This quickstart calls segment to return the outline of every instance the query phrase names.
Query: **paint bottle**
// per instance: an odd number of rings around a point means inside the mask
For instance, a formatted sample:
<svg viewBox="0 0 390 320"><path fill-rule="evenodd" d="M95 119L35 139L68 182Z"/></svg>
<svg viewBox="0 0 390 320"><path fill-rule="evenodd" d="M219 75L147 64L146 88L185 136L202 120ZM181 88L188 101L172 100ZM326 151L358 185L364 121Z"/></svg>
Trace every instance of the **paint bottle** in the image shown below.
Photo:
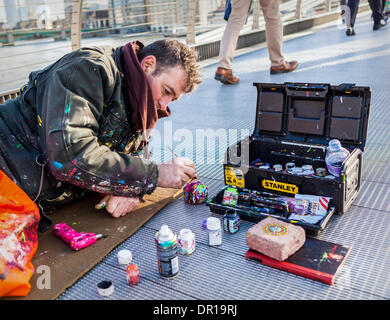
<svg viewBox="0 0 390 320"><path fill-rule="evenodd" d="M139 269L137 265L135 264L131 264L126 268L126 272L127 284L130 285L135 285L140 282L139 273Z"/></svg>
<svg viewBox="0 0 390 320"><path fill-rule="evenodd" d="M194 252L195 248L195 236L190 229L181 229L178 236L178 251L183 254L190 255Z"/></svg>
<svg viewBox="0 0 390 320"><path fill-rule="evenodd" d="M295 163L293 162L288 162L290 163L286 163L286 171L290 171L291 169L295 167Z"/></svg>
<svg viewBox="0 0 390 320"><path fill-rule="evenodd" d="M289 173L297 175L302 175L303 171L301 167L294 167L290 169L289 172Z"/></svg>
<svg viewBox="0 0 390 320"><path fill-rule="evenodd" d="M318 168L314 171L316 172L316 176L325 177L323 176L327 175L327 170L324 168Z"/></svg>
<svg viewBox="0 0 390 320"><path fill-rule="evenodd" d="M312 165L303 165L302 168L303 171L310 171L314 170Z"/></svg>
<svg viewBox="0 0 390 320"><path fill-rule="evenodd" d="M163 225L157 233L156 232L155 239L157 252L158 264L159 272L162 277L169 278L175 277L179 272L178 248L177 237L167 225Z"/></svg>
<svg viewBox="0 0 390 320"><path fill-rule="evenodd" d="M234 209L228 209L223 217L223 227L224 231L228 233L233 234L239 231L240 227L240 218L239 216Z"/></svg>
<svg viewBox="0 0 390 320"><path fill-rule="evenodd" d="M97 286L98 294L103 297L107 297L111 295L114 291L114 286L112 282L113 281L106 280L99 282Z"/></svg>
<svg viewBox="0 0 390 320"><path fill-rule="evenodd" d="M221 223L220 219L219 219L215 217L210 217L208 218L207 219L208 241L210 246L214 246L221 245L222 243Z"/></svg>
<svg viewBox="0 0 390 320"><path fill-rule="evenodd" d="M301 173L304 175L314 176L315 174L315 173L314 169L312 165L303 165L302 168L303 172Z"/></svg>
<svg viewBox="0 0 390 320"><path fill-rule="evenodd" d="M273 165L273 167L274 171L279 172L283 171L283 166L280 164L277 164Z"/></svg>

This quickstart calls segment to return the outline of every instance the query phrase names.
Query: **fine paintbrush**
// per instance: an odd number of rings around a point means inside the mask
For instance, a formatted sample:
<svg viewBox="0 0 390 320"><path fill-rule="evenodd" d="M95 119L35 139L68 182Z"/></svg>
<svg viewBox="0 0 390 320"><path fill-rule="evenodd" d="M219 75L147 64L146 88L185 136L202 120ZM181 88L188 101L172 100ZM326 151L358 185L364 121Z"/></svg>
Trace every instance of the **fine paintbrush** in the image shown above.
<svg viewBox="0 0 390 320"><path fill-rule="evenodd" d="M182 188L184 187L184 185L185 185L193 180L198 179L198 178L195 174L195 176L191 178L185 183ZM179 157L177 155L169 146L167 147L168 149L172 154L174 156L177 158Z"/></svg>
<svg viewBox="0 0 390 320"><path fill-rule="evenodd" d="M168 149L172 154L174 156L177 158L178 158L178 157L174 151L171 149L173 148L167 147Z"/></svg>

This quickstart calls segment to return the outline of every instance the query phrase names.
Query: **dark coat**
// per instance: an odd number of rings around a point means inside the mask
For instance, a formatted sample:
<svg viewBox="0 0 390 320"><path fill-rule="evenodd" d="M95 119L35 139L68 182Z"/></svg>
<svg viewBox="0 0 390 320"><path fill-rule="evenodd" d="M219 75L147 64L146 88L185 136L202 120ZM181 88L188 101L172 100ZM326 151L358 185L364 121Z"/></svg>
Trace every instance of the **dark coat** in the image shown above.
<svg viewBox="0 0 390 320"><path fill-rule="evenodd" d="M158 172L157 165L149 160L139 157L140 152L141 132L133 132L129 123L131 108L124 96L126 86L120 64L120 51L108 46L100 48L84 48L71 52L56 62L42 70L30 73L28 85L22 87L20 96L0 106L0 168L34 200L38 195L37 203L44 199L50 202L59 202L80 197L87 190L120 196L140 197L153 192L157 185ZM38 164L45 164L41 180L42 167Z"/></svg>

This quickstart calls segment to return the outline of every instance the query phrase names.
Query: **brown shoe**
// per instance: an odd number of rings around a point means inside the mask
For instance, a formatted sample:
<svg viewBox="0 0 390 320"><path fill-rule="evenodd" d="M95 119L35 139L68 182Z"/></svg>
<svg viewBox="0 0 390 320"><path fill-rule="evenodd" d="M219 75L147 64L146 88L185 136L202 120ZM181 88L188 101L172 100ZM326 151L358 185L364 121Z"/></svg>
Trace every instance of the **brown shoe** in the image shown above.
<svg viewBox="0 0 390 320"><path fill-rule="evenodd" d="M270 73L273 74L284 73L293 71L297 68L298 64L298 62L297 61L293 61L289 62L285 61L282 65L278 66L272 66L270 69Z"/></svg>
<svg viewBox="0 0 390 320"><path fill-rule="evenodd" d="M239 82L239 78L233 75L232 70L228 69L223 69L225 68L218 67L218 68L215 74L215 79L225 84L235 84Z"/></svg>

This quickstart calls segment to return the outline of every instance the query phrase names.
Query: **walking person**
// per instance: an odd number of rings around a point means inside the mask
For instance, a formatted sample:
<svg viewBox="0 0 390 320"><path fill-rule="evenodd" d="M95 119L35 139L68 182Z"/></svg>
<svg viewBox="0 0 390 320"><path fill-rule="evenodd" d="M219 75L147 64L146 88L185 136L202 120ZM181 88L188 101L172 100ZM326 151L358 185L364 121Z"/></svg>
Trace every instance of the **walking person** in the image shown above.
<svg viewBox="0 0 390 320"><path fill-rule="evenodd" d="M215 74L215 79L225 84L235 84L239 82L239 78L232 73L232 64L234 52L240 31L246 20L251 0L231 0L231 13L222 38L219 56L219 61L217 70ZM283 36L283 25L280 14L279 4L280 0L259 0L265 20L266 39L268 48L269 57L271 65L269 73L274 74L294 71L298 65L297 61L287 62L282 52Z"/></svg>
<svg viewBox="0 0 390 320"><path fill-rule="evenodd" d="M383 11L383 7L382 0L368 0L369 5L372 12L372 16L374 21L373 29L374 31L378 30L382 27L386 26L387 23L384 18ZM349 14L346 21L347 25L346 34L348 36L352 36L356 34L354 27L356 18L358 12L360 0L348 0L347 5L349 9ZM345 13L348 14L348 12Z"/></svg>

